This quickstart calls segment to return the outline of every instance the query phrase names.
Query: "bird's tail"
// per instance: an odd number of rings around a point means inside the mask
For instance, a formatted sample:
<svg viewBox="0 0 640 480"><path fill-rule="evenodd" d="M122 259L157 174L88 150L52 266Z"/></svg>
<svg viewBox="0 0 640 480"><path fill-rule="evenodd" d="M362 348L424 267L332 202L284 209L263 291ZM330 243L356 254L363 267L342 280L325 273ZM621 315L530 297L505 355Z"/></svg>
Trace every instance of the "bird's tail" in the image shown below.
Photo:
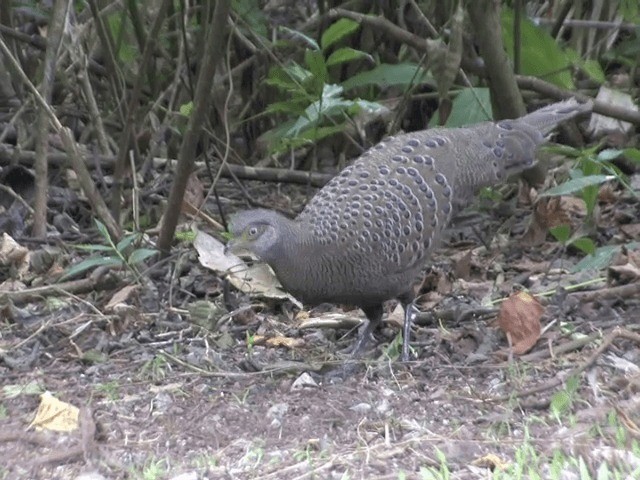
<svg viewBox="0 0 640 480"><path fill-rule="evenodd" d="M592 101L588 101L583 103L579 102L576 98L571 98L566 100L552 104L528 114L519 120L533 127L544 135L550 133L556 126L565 121L584 113L589 113L593 107Z"/></svg>

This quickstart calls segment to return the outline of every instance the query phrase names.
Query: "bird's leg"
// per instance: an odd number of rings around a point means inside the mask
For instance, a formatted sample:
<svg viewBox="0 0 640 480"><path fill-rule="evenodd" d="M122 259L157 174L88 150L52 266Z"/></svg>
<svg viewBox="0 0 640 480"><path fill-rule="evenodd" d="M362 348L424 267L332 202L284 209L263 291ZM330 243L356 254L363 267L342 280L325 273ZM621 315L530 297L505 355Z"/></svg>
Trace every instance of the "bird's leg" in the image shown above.
<svg viewBox="0 0 640 480"><path fill-rule="evenodd" d="M352 356L359 357L368 343L373 331L377 328L381 321L383 313L383 306L381 304L373 307L363 307L362 309L368 319L368 323L355 342L352 352Z"/></svg>
<svg viewBox="0 0 640 480"><path fill-rule="evenodd" d="M416 312L416 307L414 301L415 297L412 295L402 296L399 299L403 307L404 311L403 338L401 361L406 363L410 358L410 343L411 329L413 317Z"/></svg>

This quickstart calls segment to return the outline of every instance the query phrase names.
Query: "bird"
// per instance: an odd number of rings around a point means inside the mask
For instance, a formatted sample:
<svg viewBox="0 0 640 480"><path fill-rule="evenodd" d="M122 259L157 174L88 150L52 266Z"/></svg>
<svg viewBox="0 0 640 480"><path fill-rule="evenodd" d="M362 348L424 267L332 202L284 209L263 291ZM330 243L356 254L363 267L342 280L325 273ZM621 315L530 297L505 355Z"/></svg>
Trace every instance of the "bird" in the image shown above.
<svg viewBox="0 0 640 480"><path fill-rule="evenodd" d="M416 289L428 265L428 257L438 243L452 215L469 204L479 189L497 184L509 177L533 166L536 162L536 150L559 124L591 110L593 104L572 98L543 107L517 119L483 122L468 127L427 129L388 137L363 153L315 194L295 220L269 209L253 209L232 214L228 226L230 239L225 250L234 253L249 251L271 267L284 289L303 303L312 306L323 303L344 304L360 307L369 321L355 342L351 354L359 356L383 318L383 302L397 298L404 308L403 338L401 360L406 363L410 357L410 335L415 306Z"/></svg>

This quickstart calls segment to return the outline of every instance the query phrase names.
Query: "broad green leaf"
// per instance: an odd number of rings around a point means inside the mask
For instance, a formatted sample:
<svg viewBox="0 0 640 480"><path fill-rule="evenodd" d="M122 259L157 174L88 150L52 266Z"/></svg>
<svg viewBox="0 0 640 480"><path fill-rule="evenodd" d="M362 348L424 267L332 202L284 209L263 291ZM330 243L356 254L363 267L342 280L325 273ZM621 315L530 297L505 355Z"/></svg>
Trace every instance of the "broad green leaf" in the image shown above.
<svg viewBox="0 0 640 480"><path fill-rule="evenodd" d="M636 148L627 148L623 150L624 157L636 163L640 163L640 150Z"/></svg>
<svg viewBox="0 0 640 480"><path fill-rule="evenodd" d="M110 266L119 267L123 266L123 262L118 257L93 257L82 261L68 269L64 275L60 279L61 281L98 266Z"/></svg>
<svg viewBox="0 0 640 480"><path fill-rule="evenodd" d="M356 31L360 27L359 23L353 20L345 18L341 18L331 25L323 32L320 43L323 51L346 36Z"/></svg>
<svg viewBox="0 0 640 480"><path fill-rule="evenodd" d="M304 114L304 107L300 105L300 102L290 101L284 101L272 103L265 109L265 113L283 113L291 115L299 116Z"/></svg>
<svg viewBox="0 0 640 480"><path fill-rule="evenodd" d="M588 255L594 254L596 250L595 244L591 238L587 237L582 237L572 241L571 244L572 245Z"/></svg>
<svg viewBox="0 0 640 480"><path fill-rule="evenodd" d="M265 83L272 86L276 87L288 92L300 92L304 93L302 86L314 75L310 71L302 67L296 63L293 63L283 68L277 67L271 69Z"/></svg>
<svg viewBox="0 0 640 480"><path fill-rule="evenodd" d="M550 228L549 231L555 239L559 242L563 244L569 240L570 236L570 226L565 224Z"/></svg>
<svg viewBox="0 0 640 480"><path fill-rule="evenodd" d="M615 149L605 149L598 153L597 158L600 161L610 161L615 159L619 157L624 153L623 150Z"/></svg>
<svg viewBox="0 0 640 480"><path fill-rule="evenodd" d="M240 22L240 27L245 32L249 31L261 37L262 41L268 44L270 40L268 37L268 23L265 15L258 1L259 0L232 0L231 6L234 12L244 21Z"/></svg>
<svg viewBox="0 0 640 480"><path fill-rule="evenodd" d="M310 37L298 31L282 25L278 27L278 32L285 32L295 39L300 40L313 50L320 50L319 46L318 46L317 42Z"/></svg>
<svg viewBox="0 0 640 480"><path fill-rule="evenodd" d="M489 88L468 88L462 90L454 99L452 103L452 110L444 126L449 127L458 127L476 124L485 121L492 119L492 110L490 100ZM428 123L430 127L439 127L439 115L434 114Z"/></svg>
<svg viewBox="0 0 640 480"><path fill-rule="evenodd" d="M586 187L594 185L598 185L616 178L612 175L590 175L583 177L575 178L555 187L552 188L544 192L540 195L541 197L566 195L581 191Z"/></svg>
<svg viewBox="0 0 640 480"><path fill-rule="evenodd" d="M141 248L142 249L137 249L133 251L128 260L128 263L132 265L136 265L157 253L157 249Z"/></svg>
<svg viewBox="0 0 640 480"><path fill-rule="evenodd" d="M372 69L353 76L342 83L345 90L366 86L376 86L384 88L390 86L403 86L415 84L420 84L428 82L434 84L432 77L428 76L426 70L417 64L406 63L400 64L382 64Z"/></svg>
<svg viewBox="0 0 640 480"><path fill-rule="evenodd" d="M578 272L586 270L600 270L609 266L614 256L620 251L623 246L629 249L636 249L640 248L640 242L632 242L625 245L612 245L600 247L596 249L593 255L588 255L572 268L572 272Z"/></svg>
<svg viewBox="0 0 640 480"><path fill-rule="evenodd" d="M358 59L365 58L369 60L374 63L373 57L369 54L365 52L348 47L344 47L337 50L330 55L326 61L326 66L328 67L344 63Z"/></svg>
<svg viewBox="0 0 640 480"><path fill-rule="evenodd" d="M7 384L2 386L2 394L5 399L15 398L21 395L41 395L45 391L36 381L32 380L27 383L23 385L19 384Z"/></svg>
<svg viewBox="0 0 640 480"><path fill-rule="evenodd" d="M135 241L137 240L138 236L139 235L131 234L123 237L120 241L116 246L117 251L122 253L123 252Z"/></svg>
<svg viewBox="0 0 640 480"><path fill-rule="evenodd" d="M523 18L521 22L521 73L538 77L564 88L571 90L575 89L571 74L571 64L556 42L547 32L533 24L530 20ZM502 14L502 35L504 44L509 55L513 60L514 42L513 36L514 16L512 9L504 8Z"/></svg>
<svg viewBox="0 0 640 480"><path fill-rule="evenodd" d="M109 242L111 241L111 238L108 231L106 227L101 221L96 218L94 218L94 223L95 223L98 230L102 237Z"/></svg>
<svg viewBox="0 0 640 480"><path fill-rule="evenodd" d="M606 77L604 72L600 64L597 60L590 59L590 60L583 61L580 65L590 78L598 83L602 84L606 81Z"/></svg>
<svg viewBox="0 0 640 480"><path fill-rule="evenodd" d="M324 55L319 51L306 49L304 57L305 59L305 64L318 84L322 84L327 83L328 77L327 66L325 62Z"/></svg>
<svg viewBox="0 0 640 480"><path fill-rule="evenodd" d="M193 110L193 103L194 102L190 101L179 106L179 113L184 116L189 118Z"/></svg>
<svg viewBox="0 0 640 480"><path fill-rule="evenodd" d="M360 99L356 99L352 102L363 110L369 113L375 113L386 110L388 108L383 105L377 102L372 102Z"/></svg>

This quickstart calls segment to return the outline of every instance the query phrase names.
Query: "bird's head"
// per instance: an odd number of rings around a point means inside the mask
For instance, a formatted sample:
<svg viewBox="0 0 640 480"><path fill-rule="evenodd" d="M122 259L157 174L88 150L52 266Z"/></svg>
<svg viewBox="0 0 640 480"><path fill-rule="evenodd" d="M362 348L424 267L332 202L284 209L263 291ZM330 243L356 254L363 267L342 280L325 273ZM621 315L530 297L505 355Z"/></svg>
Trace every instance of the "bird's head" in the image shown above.
<svg viewBox="0 0 640 480"><path fill-rule="evenodd" d="M277 212L263 209L256 209L237 213L231 216L229 226L230 239L225 249L226 252L237 253L244 251L252 252L267 263L274 258L282 254L283 243L292 229L293 222Z"/></svg>

